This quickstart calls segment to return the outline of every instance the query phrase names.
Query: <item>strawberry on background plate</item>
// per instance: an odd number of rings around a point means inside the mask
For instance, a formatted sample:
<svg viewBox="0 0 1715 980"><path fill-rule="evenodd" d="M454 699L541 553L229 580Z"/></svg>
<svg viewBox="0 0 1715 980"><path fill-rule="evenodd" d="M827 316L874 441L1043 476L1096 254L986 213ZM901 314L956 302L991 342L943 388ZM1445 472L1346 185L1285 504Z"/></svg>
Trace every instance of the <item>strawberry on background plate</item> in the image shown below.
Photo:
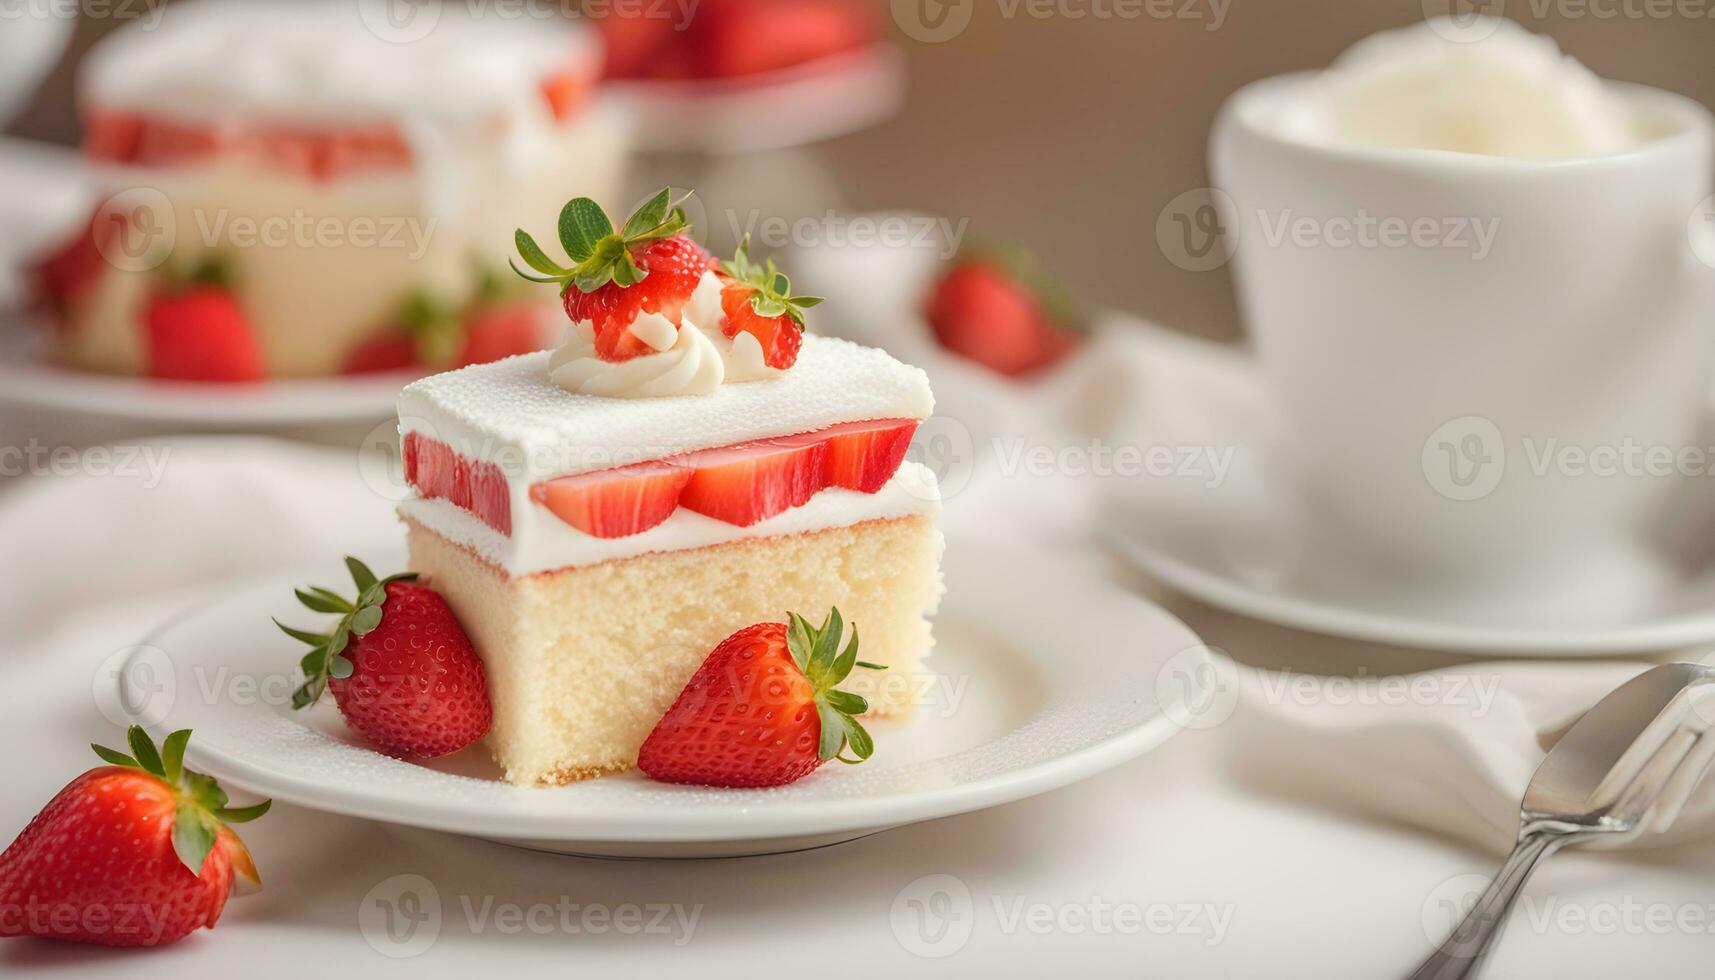
<svg viewBox="0 0 1715 980"><path fill-rule="evenodd" d="M831 759L856 765L873 755L873 739L855 717L869 710L863 697L836 689L855 667L885 669L857 659L859 640L855 625L848 645L839 648L845 624L838 609L832 609L819 629L797 614L789 614L789 624L761 623L738 631L715 648L644 742L637 765L650 778L665 782L740 788L778 787L805 777Z"/></svg>
<svg viewBox="0 0 1715 980"><path fill-rule="evenodd" d="M131 947L169 945L202 928L213 928L221 915L236 877L260 884L250 853L228 825L257 819L269 810L270 802L235 809L214 779L182 767L190 730L171 733L159 749L140 726L128 730L129 755L99 746L91 746L108 765L85 772L59 792L0 856L0 937L29 936L108 946Z"/></svg>
<svg viewBox="0 0 1715 980"><path fill-rule="evenodd" d="M726 318L722 328L726 337L733 338L740 332L750 333L762 347L766 365L783 371L794 365L802 345L802 334L805 328L804 312L826 301L821 297L793 296L790 279L778 270L771 258L763 264L754 263L748 255L749 239L747 235L739 246L734 259L721 265L722 283L721 305Z"/></svg>
<svg viewBox="0 0 1715 980"><path fill-rule="evenodd" d="M693 28L694 60L701 74L710 78L739 78L792 68L823 58L861 49L874 41L877 31L874 14L867 3L837 0L705 0Z"/></svg>
<svg viewBox="0 0 1715 980"><path fill-rule="evenodd" d="M229 271L220 262L206 262L181 279L169 277L148 300L143 316L149 376L164 380L239 383L262 381L266 374L263 354L248 319L232 291Z"/></svg>
<svg viewBox="0 0 1715 980"><path fill-rule="evenodd" d="M568 203L560 214L558 229L561 244L575 264L569 269L550 259L529 234L520 229L514 236L518 250L530 273L513 266L518 275L535 283L560 285L566 313L573 322L589 321L595 329L597 356L616 363L654 351L627 328L643 313L661 314L678 327L683 309L712 263L711 256L687 235L689 226L682 209L672 199L670 189L664 189L634 212L617 232L601 207L591 199L581 197Z"/></svg>
<svg viewBox="0 0 1715 980"><path fill-rule="evenodd" d="M469 639L442 596L416 581L415 573L379 579L362 561L349 557L345 560L359 593L354 601L319 586L295 592L300 602L313 611L340 615L334 629L323 635L275 623L286 633L312 647L299 664L307 680L293 695L294 708L305 708L330 689L346 721L383 753L435 759L462 750L487 735L492 718L484 668Z"/></svg>
<svg viewBox="0 0 1715 980"><path fill-rule="evenodd" d="M450 369L486 363L540 350L548 343L550 331L542 308L521 298L510 282L485 266L480 269L476 294L462 309L423 290L413 291L398 313L395 324L359 344L347 357L341 372L347 375L430 369Z"/></svg>
<svg viewBox="0 0 1715 980"><path fill-rule="evenodd" d="M1055 364L1077 347L1085 327L1062 284L1041 272L1034 259L1026 254L975 250L956 259L950 272L936 285L928 301L926 315L937 338L943 347L1004 375L1017 377L1040 371Z"/></svg>

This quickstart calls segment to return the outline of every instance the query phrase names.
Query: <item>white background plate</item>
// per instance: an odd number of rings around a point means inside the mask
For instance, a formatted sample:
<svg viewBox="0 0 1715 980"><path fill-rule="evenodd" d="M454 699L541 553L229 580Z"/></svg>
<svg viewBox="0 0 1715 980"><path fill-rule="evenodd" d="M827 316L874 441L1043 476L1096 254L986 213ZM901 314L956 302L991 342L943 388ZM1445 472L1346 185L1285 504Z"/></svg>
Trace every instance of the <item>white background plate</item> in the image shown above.
<svg viewBox="0 0 1715 980"><path fill-rule="evenodd" d="M1207 654L1195 635L1165 611L1071 566L956 539L949 542L944 606L932 665L943 680L912 721L876 723L877 756L861 767L828 766L793 786L759 792L658 785L633 772L556 789L518 789L501 782L481 747L429 766L389 758L358 744L329 703L295 715L288 705L300 646L274 629L268 617L307 621L290 594L292 586L341 578L336 564L250 585L168 623L140 650L121 674L125 700L157 734L192 727L191 763L234 788L317 809L559 852L632 857L699 857L782 852L844 841L905 824L981 809L1058 788L1139 756L1176 733L1209 676ZM399 555L376 566L399 567Z"/></svg>

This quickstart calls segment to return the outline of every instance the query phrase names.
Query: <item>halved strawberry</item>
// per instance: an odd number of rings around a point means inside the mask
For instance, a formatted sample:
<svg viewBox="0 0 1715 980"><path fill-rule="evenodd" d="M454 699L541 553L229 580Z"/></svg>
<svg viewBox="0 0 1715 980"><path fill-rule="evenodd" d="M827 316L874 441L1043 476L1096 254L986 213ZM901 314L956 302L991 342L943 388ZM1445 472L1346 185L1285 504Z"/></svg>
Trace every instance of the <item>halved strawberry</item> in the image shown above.
<svg viewBox="0 0 1715 980"><path fill-rule="evenodd" d="M811 434L826 440L828 451L829 485L869 494L877 493L896 474L904 460L919 422L911 419L886 419L843 424Z"/></svg>
<svg viewBox="0 0 1715 980"><path fill-rule="evenodd" d="M680 498L681 506L732 525L748 527L803 504L828 486L828 445L824 440L789 439L767 440L696 453L677 461L694 471Z"/></svg>
<svg viewBox="0 0 1715 980"><path fill-rule="evenodd" d="M668 462L651 462L619 469L560 478L536 484L531 489L532 498L569 524L595 537L606 539L627 537L653 528L668 519L679 506L682 492L693 475L692 471Z"/></svg>
<svg viewBox="0 0 1715 980"><path fill-rule="evenodd" d="M604 211L592 200L583 197L569 202L560 215L559 229L560 242L576 265L566 269L548 257L528 233L518 229L514 238L521 257L534 273L512 268L522 277L533 282L560 285L567 316L574 321L590 321L595 328L597 355L607 361L621 361L654 352L626 328L642 313L659 313L677 325L683 308L712 263L707 253L684 233L689 228L682 209L673 203L670 189L664 189L630 216L622 229L616 232Z"/></svg>
<svg viewBox="0 0 1715 980"><path fill-rule="evenodd" d="M789 278L778 271L772 259L759 266L748 257L748 235L740 244L733 261L722 266L725 285L721 295L721 305L726 317L722 330L730 339L742 331L753 336L761 345L767 366L782 370L792 367L801 348L805 322L803 311L824 303L824 298L808 296L793 297Z"/></svg>

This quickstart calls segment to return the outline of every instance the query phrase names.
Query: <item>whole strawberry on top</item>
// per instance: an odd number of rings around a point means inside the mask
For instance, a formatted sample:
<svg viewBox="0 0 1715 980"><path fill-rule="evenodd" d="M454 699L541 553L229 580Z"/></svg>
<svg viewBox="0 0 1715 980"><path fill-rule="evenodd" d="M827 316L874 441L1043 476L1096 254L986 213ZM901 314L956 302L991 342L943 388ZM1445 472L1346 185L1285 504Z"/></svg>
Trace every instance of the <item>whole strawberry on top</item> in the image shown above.
<svg viewBox="0 0 1715 980"><path fill-rule="evenodd" d="M350 556L345 560L359 593L354 601L319 586L294 592L301 603L313 611L340 615L332 631L321 635L276 623L285 633L313 647L299 663L307 681L293 695L293 708L304 709L330 688L345 721L385 753L434 759L462 750L487 735L492 718L484 667L445 599L407 573L378 579L364 563Z"/></svg>
<svg viewBox="0 0 1715 980"><path fill-rule="evenodd" d="M712 264L711 256L688 235L689 225L681 207L672 200L670 189L664 189L634 212L617 232L601 207L591 199L579 198L567 203L559 218L559 240L575 264L569 269L551 260L531 236L520 228L514 238L521 257L535 274L512 267L521 276L533 282L559 285L567 315L575 322L588 321L594 328L597 357L614 363L657 352L629 328L643 314L660 314L676 328L681 325L681 313Z"/></svg>
<svg viewBox="0 0 1715 980"><path fill-rule="evenodd" d="M235 809L213 778L184 769L183 757L192 732L185 730L170 734L159 749L140 726L128 729L129 755L97 745L91 747L108 765L85 772L57 794L0 857L0 937L29 936L108 946L132 947L168 945L219 921L236 876L260 884L251 855L228 825L252 821L269 811L270 801Z"/></svg>
<svg viewBox="0 0 1715 980"><path fill-rule="evenodd" d="M752 262L748 254L749 240L748 235L739 245L735 259L720 266L722 283L721 304L725 319L722 330L729 339L736 339L741 332L751 335L760 345L766 365L783 371L796 363L805 327L804 311L826 302L822 297L793 296L790 279L777 269L772 258L761 264Z"/></svg>
<svg viewBox="0 0 1715 980"><path fill-rule="evenodd" d="M639 753L638 766L648 777L665 782L748 788L779 786L795 782L833 759L856 765L873 755L873 739L855 717L869 710L865 698L837 689L855 667L885 669L857 659L859 640L855 625L848 646L840 650L844 624L838 609L832 609L820 629L793 612L789 624L771 622L752 625L728 637L711 653L645 741ZM843 755L848 744L854 758Z"/></svg>
<svg viewBox="0 0 1715 980"><path fill-rule="evenodd" d="M970 250L958 256L948 274L935 286L925 312L937 338L944 347L1004 375L1017 377L1037 372L1055 364L1077 347L1085 328L1063 284L1043 272L1033 257L1019 251Z"/></svg>

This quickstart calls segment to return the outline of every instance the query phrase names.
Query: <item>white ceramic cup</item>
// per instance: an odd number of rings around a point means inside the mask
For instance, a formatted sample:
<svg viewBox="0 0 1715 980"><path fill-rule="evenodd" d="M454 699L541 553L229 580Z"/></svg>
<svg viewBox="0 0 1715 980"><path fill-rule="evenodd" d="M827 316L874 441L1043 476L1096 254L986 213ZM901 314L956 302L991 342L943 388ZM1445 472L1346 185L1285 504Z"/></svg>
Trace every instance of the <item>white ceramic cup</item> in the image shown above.
<svg viewBox="0 0 1715 980"><path fill-rule="evenodd" d="M1652 581L1638 571L1656 559L1680 501L1701 475L1694 455L1680 455L1663 467L1664 453L1698 450L1715 360L1715 270L1693 250L1693 216L1711 193L1713 126L1708 112L1691 100L1643 87L1615 86L1649 138L1622 154L1566 160L1528 160L1431 151L1312 145L1280 135L1272 123L1313 77L1294 74L1252 84L1232 97L1216 125L1211 154L1216 184L1228 197L1238 297L1286 436L1310 520L1373 561L1358 571L1493 607L1495 595L1546 598L1541 608L1647 605Z"/></svg>

